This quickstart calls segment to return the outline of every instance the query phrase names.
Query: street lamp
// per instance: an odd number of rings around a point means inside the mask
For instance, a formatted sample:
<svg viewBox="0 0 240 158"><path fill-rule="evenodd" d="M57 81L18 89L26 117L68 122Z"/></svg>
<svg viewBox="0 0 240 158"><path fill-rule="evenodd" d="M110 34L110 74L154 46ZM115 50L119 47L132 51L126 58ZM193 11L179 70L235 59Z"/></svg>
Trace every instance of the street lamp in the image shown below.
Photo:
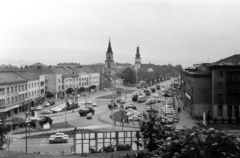
<svg viewBox="0 0 240 158"><path fill-rule="evenodd" d="M25 124L26 129L25 127L26 141L26 154L27 152L27 129L29 121L30 122L29 118L30 120L30 114L29 116L30 113L28 108L29 102L29 100L28 102L26 98L27 104L27 111L25 113L26 117Z"/></svg>

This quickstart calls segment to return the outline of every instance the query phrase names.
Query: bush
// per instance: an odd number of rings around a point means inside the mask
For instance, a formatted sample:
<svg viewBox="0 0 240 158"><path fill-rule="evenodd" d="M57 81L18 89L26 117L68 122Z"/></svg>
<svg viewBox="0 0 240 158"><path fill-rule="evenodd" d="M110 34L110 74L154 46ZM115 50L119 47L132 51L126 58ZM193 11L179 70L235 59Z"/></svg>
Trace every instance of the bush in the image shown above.
<svg viewBox="0 0 240 158"><path fill-rule="evenodd" d="M132 145L131 144L127 144L123 145L124 144L119 144L117 145L116 146L116 150L119 151L128 151L132 150Z"/></svg>

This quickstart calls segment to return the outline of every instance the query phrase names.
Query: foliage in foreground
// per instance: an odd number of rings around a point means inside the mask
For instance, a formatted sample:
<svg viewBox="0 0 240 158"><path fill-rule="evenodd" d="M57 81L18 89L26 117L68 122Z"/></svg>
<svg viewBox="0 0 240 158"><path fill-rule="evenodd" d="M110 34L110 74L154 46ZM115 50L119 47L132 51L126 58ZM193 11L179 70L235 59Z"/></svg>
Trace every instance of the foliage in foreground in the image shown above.
<svg viewBox="0 0 240 158"><path fill-rule="evenodd" d="M169 126L170 125L165 125L161 122L161 118L156 115L151 115L146 116L145 114L145 118L140 124L140 130L141 134L138 137L142 139L140 143L143 147L150 151L152 151L163 158L197 158L201 157L214 158L221 158L236 157L234 158L240 157L240 146L235 135L227 134L221 131L217 131L213 129L206 130L199 127L187 128L180 129L178 130Z"/></svg>

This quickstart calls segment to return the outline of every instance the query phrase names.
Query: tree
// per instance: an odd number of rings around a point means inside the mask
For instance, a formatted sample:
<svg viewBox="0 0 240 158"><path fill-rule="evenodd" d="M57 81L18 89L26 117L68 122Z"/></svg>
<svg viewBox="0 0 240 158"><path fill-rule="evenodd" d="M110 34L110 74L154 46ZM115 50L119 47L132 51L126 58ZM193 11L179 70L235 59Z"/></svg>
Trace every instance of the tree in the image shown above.
<svg viewBox="0 0 240 158"><path fill-rule="evenodd" d="M91 84L90 89L96 89L97 88L96 85L92 85Z"/></svg>
<svg viewBox="0 0 240 158"><path fill-rule="evenodd" d="M81 91L79 92L84 92L85 90L84 86L83 88L82 86L79 90Z"/></svg>
<svg viewBox="0 0 240 158"><path fill-rule="evenodd" d="M48 91L46 91L45 94L46 98L49 98L50 99L54 97L54 94L52 92Z"/></svg>
<svg viewBox="0 0 240 158"><path fill-rule="evenodd" d="M4 145L5 145L7 141L5 135L6 134L11 131L11 126L9 125L5 125L5 119L4 115L1 115L0 117L1 117L0 132L0 150L4 150Z"/></svg>
<svg viewBox="0 0 240 158"><path fill-rule="evenodd" d="M125 69L122 71L122 73L121 78L124 79L124 83L128 83L135 84L136 82L136 72L130 68L129 67Z"/></svg>
<svg viewBox="0 0 240 158"><path fill-rule="evenodd" d="M68 88L66 92L67 95L72 94L74 90L72 89L74 88Z"/></svg>

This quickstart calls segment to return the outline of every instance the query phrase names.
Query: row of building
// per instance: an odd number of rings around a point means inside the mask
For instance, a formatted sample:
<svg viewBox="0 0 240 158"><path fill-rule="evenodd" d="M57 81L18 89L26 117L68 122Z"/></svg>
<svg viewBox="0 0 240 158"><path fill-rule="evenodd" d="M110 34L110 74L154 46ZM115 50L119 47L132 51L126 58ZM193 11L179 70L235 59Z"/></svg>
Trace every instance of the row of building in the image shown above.
<svg viewBox="0 0 240 158"><path fill-rule="evenodd" d="M203 115L207 115L209 114L212 119L216 118L219 119L224 118L225 120L229 118L235 119L237 114L239 116L240 102L240 54L237 54L213 63L207 63L199 64L181 71L181 96L184 103L190 112L190 115L194 118L203 118Z"/></svg>
<svg viewBox="0 0 240 158"><path fill-rule="evenodd" d="M54 99L63 99L65 96L68 88L72 88L74 94L80 94L80 88L84 88L85 92L90 92L95 91L103 87L106 87L107 82L110 82L103 77L100 73L95 71L89 67L75 66L60 66L62 65L54 66L46 66L40 63L37 63L30 66L22 68L4 68L0 69L0 113L2 113L7 117L9 117L20 112L27 111L30 107L34 107L39 104L43 103L45 96L45 92L50 92L54 94ZM100 84L102 79L104 83ZM91 86L95 87L94 90Z"/></svg>

